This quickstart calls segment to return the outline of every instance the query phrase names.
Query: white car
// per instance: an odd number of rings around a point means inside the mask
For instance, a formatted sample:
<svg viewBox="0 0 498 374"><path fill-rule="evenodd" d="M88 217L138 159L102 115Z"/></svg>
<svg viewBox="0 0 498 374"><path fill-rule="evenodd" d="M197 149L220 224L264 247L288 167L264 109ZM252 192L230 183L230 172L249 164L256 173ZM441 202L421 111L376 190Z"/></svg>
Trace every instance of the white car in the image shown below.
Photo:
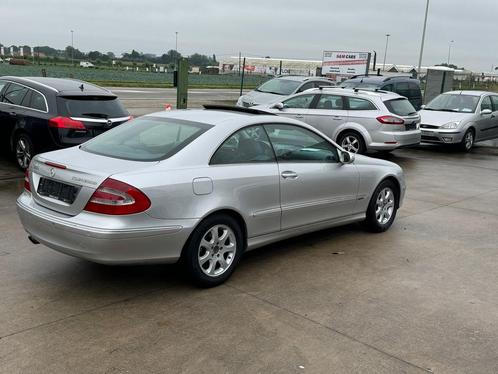
<svg viewBox="0 0 498 374"><path fill-rule="evenodd" d="M264 83L254 90L240 97L237 102L237 106L244 107L251 107L256 105L269 104L284 100L288 96L297 93L305 91L309 89L316 88L323 86L332 86L336 84L326 78L302 76L284 76L272 79Z"/></svg>

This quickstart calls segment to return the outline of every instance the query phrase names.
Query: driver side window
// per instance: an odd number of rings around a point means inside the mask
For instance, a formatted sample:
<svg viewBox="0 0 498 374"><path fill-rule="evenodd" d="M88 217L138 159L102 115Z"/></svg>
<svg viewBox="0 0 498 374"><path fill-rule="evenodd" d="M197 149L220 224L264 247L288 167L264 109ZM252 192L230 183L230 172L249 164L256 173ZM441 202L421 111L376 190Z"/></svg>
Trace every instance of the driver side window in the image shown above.
<svg viewBox="0 0 498 374"><path fill-rule="evenodd" d="M210 165L232 164L251 163L258 163L275 162L275 156L268 138L264 129L260 126L250 126L238 131L231 136L220 146L211 159Z"/></svg>
<svg viewBox="0 0 498 374"><path fill-rule="evenodd" d="M335 163L339 162L338 152L335 146L317 134L307 129L298 126L282 124L264 125L272 144L279 162L318 162Z"/></svg>
<svg viewBox="0 0 498 374"><path fill-rule="evenodd" d="M312 102L315 95L300 95L291 98L282 102L285 108L300 109L308 109L310 106Z"/></svg>

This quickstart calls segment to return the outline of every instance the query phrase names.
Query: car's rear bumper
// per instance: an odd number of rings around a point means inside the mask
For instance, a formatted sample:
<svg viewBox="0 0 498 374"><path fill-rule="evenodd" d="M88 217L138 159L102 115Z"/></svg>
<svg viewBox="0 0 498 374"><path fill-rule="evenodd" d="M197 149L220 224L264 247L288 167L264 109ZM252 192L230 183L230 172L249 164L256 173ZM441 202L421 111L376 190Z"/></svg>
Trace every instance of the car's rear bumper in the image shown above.
<svg viewBox="0 0 498 374"><path fill-rule="evenodd" d="M383 131L376 134L375 138L371 143L367 145L367 148L373 150L393 150L399 148L417 145L421 142L421 130L414 130L410 131L389 132Z"/></svg>
<svg viewBox="0 0 498 374"><path fill-rule="evenodd" d="M422 133L421 140L424 143L435 143L454 144L459 143L463 140L464 132L454 129L422 129Z"/></svg>
<svg viewBox="0 0 498 374"><path fill-rule="evenodd" d="M113 228L88 225L88 220L83 220L85 224L78 222L78 216L71 217L59 214L37 204L29 193L24 193L17 199L17 208L20 219L27 233L35 240L53 249L66 254L95 262L109 264L166 263L173 263L179 259L182 249L198 220L192 219L188 220L168 221L151 218L148 225L141 224L136 227L117 227ZM107 217L98 214L100 222ZM109 220L115 219L109 216Z"/></svg>

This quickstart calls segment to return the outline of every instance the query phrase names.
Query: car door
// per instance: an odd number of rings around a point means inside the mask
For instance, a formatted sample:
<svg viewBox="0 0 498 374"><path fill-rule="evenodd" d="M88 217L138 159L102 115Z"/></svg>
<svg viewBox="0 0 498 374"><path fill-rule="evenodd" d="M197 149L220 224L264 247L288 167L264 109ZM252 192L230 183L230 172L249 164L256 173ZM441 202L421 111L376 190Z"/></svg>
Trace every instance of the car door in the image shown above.
<svg viewBox="0 0 498 374"><path fill-rule="evenodd" d="M491 132L490 136L492 136L492 138L498 138L498 95L491 95L491 99L493 108L493 112L491 116L493 123L493 129L490 130Z"/></svg>
<svg viewBox="0 0 498 374"><path fill-rule="evenodd" d="M318 99L313 102L305 117L304 121L321 131L331 138L334 138L337 129L348 120L348 112L345 108L344 97L336 94L321 94Z"/></svg>
<svg viewBox="0 0 498 374"><path fill-rule="evenodd" d="M276 113L283 116L300 120L304 120L306 115L308 114L309 108L315 98L316 94L299 94L283 101L283 109Z"/></svg>
<svg viewBox="0 0 498 374"><path fill-rule="evenodd" d="M25 98L29 91L27 87L13 83L9 83L4 89L2 96L0 120L0 123L3 141L6 141L10 148L9 142L11 137L12 131L18 122L23 120L26 111L22 105Z"/></svg>
<svg viewBox="0 0 498 374"><path fill-rule="evenodd" d="M476 118L477 118L475 122L477 131L476 134L476 141L494 138L494 136L497 124L496 123L496 117L493 111L493 107L491 99L491 96L487 95L482 98L480 104L477 108L476 112ZM492 113L488 114L482 114L482 111L487 109L491 110Z"/></svg>
<svg viewBox="0 0 498 374"><path fill-rule="evenodd" d="M334 145L314 132L300 126L276 123L264 125L277 157L280 180L280 197L282 213L281 226L283 230L324 221L339 219L356 213L357 207L357 192L359 180L359 174L357 168L352 164L343 164L339 162L338 150Z"/></svg>
<svg viewBox="0 0 498 374"><path fill-rule="evenodd" d="M231 200L231 205L244 215L247 226L248 237L257 236L279 231L281 211L280 204L280 185L277 162L268 137L262 126L250 126L237 131L224 141L211 158L209 170L213 185L214 193L211 199L219 199L225 204Z"/></svg>

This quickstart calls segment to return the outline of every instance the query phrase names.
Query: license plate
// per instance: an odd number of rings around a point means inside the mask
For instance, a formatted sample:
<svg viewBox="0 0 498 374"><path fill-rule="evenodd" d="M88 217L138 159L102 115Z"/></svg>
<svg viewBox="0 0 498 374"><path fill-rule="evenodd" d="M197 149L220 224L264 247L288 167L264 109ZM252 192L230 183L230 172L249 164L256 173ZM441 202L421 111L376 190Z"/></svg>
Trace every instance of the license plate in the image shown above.
<svg viewBox="0 0 498 374"><path fill-rule="evenodd" d="M78 192L78 188L73 186L49 179L44 178L40 178L40 179L37 191L39 195L48 197L62 201L71 205L74 201Z"/></svg>

